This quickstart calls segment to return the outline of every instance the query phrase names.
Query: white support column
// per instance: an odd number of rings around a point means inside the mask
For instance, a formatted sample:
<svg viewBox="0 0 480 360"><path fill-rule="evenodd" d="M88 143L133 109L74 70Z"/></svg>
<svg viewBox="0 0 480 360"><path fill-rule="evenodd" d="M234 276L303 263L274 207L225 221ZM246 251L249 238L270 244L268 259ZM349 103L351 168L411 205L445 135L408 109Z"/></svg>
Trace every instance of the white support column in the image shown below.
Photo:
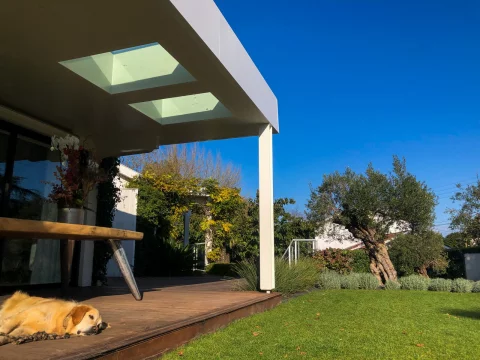
<svg viewBox="0 0 480 360"><path fill-rule="evenodd" d="M273 157L272 134L272 126L269 124L261 127L259 137L259 199L260 253L260 289L266 291L272 291L275 287L274 248L274 232L273 207L274 203L273 192Z"/></svg>

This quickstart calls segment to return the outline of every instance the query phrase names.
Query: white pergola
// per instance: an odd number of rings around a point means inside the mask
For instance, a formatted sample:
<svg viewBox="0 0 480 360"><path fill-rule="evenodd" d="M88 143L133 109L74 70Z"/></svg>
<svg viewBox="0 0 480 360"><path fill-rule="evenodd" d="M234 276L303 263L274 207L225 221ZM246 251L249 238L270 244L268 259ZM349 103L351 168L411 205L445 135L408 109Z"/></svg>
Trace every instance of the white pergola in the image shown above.
<svg viewBox="0 0 480 360"><path fill-rule="evenodd" d="M277 99L221 13L212 0L114 0L52 1L16 0L3 3L0 30L0 118L46 135L71 133L89 139L102 157L126 155L152 151L161 145L250 136L259 136L260 250L260 288L268 292L274 288L272 135L279 132Z"/></svg>

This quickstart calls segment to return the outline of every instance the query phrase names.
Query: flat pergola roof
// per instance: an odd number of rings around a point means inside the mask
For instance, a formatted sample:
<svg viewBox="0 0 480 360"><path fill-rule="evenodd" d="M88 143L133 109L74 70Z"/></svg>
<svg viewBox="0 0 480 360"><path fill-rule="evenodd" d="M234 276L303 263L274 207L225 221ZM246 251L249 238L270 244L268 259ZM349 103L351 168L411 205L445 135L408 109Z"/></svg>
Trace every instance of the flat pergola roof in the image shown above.
<svg viewBox="0 0 480 360"><path fill-rule="evenodd" d="M278 132L278 110L276 98L225 19L212 0L86 0L75 2L60 0L42 2L31 0L16 0L2 3L2 21L0 25L0 118L29 127L37 120L76 135L91 138L101 156L120 155L151 151L160 145L258 135L261 128L268 124L272 125L274 133ZM37 130L49 136L50 128L37 126Z"/></svg>

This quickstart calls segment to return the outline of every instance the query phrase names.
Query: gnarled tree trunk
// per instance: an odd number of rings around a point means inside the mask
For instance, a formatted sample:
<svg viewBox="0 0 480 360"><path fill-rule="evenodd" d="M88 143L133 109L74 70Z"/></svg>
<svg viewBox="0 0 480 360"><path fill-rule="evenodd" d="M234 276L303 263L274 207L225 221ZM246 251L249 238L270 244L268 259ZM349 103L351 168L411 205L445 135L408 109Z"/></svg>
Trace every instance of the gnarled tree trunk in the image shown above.
<svg viewBox="0 0 480 360"><path fill-rule="evenodd" d="M370 242L364 242L370 258L370 269L372 273L376 276L380 284L384 283L388 280L397 281L397 273L389 256L387 248L384 243Z"/></svg>
<svg viewBox="0 0 480 360"><path fill-rule="evenodd" d="M422 265L422 266L417 269L419 270L417 270L420 275L424 277L429 278L427 270L427 266L426 265Z"/></svg>

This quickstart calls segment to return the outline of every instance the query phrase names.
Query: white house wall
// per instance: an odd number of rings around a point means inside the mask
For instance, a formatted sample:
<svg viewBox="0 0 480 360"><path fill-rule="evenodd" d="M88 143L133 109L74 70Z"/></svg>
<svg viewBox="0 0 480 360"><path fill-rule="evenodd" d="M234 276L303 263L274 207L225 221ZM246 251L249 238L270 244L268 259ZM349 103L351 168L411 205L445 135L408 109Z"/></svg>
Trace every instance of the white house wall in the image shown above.
<svg viewBox="0 0 480 360"><path fill-rule="evenodd" d="M138 195L138 189L126 188L127 185L134 177L139 175L139 173L123 165L120 165L119 176L114 180L114 184L121 189L120 200L116 207L116 211L112 227L115 228L136 231L136 223ZM122 241L122 245L124 248L129 264L134 268L135 246L135 241ZM118 266L114 259L111 259L107 265L107 277L121 277L122 275Z"/></svg>

